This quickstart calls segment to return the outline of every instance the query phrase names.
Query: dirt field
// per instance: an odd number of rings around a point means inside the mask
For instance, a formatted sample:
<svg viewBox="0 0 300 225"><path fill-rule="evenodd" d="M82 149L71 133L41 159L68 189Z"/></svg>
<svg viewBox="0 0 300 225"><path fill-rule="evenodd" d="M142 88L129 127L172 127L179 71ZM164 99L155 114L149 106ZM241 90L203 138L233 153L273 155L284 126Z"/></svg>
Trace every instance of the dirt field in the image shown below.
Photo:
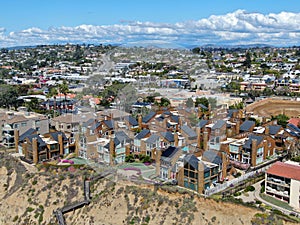
<svg viewBox="0 0 300 225"><path fill-rule="evenodd" d="M267 117L275 116L279 114L284 114L290 117L298 117L300 114L300 102L298 101L283 100L277 99L264 99L259 101L258 101L251 104L246 107L246 111L248 112L252 112L256 115Z"/></svg>

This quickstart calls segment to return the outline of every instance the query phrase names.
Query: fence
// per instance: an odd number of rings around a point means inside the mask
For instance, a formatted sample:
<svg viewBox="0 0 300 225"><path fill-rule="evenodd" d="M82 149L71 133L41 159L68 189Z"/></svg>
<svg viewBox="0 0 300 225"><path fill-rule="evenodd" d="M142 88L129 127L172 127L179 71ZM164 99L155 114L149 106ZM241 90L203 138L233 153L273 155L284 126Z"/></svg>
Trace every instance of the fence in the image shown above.
<svg viewBox="0 0 300 225"><path fill-rule="evenodd" d="M255 171L252 171L240 176L240 177L233 179L222 184L220 184L215 187L205 190L205 191L204 195L207 197L214 194L222 191L228 188L232 187L241 183L245 180L252 177L256 176L261 173L265 172L268 167L268 166L259 169Z"/></svg>

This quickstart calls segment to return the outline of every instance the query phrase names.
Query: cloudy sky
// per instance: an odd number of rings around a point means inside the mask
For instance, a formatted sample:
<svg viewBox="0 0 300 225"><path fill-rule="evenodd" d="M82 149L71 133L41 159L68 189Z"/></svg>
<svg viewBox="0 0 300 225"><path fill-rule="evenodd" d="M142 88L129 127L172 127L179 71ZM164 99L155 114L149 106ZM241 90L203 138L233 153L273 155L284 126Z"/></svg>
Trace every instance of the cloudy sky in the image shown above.
<svg viewBox="0 0 300 225"><path fill-rule="evenodd" d="M300 0L250 0L244 1L238 0L131 0L27 0L12 0L1 2L0 25L0 47L5 47L44 44L77 43L92 43L136 45L186 46L211 44L222 45L251 44L269 44L277 46L285 46L300 45Z"/></svg>

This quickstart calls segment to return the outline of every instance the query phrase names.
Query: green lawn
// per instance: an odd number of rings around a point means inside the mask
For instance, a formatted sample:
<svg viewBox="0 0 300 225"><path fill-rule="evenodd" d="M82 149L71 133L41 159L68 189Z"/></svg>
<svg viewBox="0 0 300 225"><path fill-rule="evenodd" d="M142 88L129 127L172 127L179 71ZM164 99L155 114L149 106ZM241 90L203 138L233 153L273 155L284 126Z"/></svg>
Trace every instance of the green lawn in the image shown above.
<svg viewBox="0 0 300 225"><path fill-rule="evenodd" d="M289 203L284 202L272 197L265 194L260 194L260 197L265 200L265 201L270 202L270 203L283 208L289 210L293 210L293 208L292 207L287 204Z"/></svg>

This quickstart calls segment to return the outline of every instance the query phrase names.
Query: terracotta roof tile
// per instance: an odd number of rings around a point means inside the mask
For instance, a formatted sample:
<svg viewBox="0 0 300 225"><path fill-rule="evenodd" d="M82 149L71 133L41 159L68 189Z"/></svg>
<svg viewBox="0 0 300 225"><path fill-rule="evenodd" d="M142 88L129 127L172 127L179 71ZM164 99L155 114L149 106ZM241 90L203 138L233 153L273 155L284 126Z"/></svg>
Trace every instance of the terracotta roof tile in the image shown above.
<svg viewBox="0 0 300 225"><path fill-rule="evenodd" d="M300 181L300 166L289 164L281 162L277 162L271 166L266 172L269 174L270 174L282 177L289 178Z"/></svg>

